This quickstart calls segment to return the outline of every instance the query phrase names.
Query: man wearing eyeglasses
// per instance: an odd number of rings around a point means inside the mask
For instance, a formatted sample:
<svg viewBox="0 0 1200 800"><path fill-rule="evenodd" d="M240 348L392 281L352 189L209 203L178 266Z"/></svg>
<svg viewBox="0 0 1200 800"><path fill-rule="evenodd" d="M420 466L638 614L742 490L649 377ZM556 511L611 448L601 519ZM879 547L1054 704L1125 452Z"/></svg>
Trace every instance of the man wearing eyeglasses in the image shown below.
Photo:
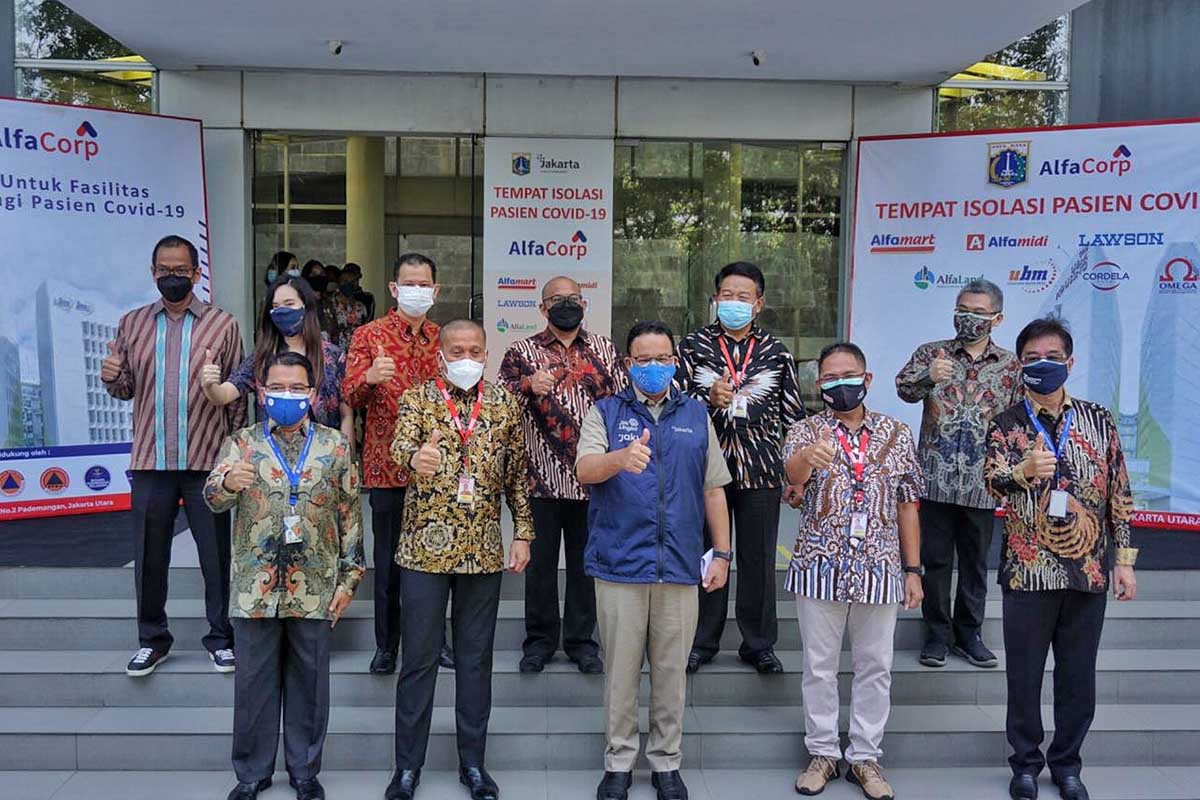
<svg viewBox="0 0 1200 800"><path fill-rule="evenodd" d="M131 489L139 648L127 666L128 676L147 676L165 659L173 643L165 610L174 524L181 499L199 556L205 591L205 612L210 631L201 640L218 672L234 671L233 634L228 620L230 552L230 514L213 514L201 496L206 476L216 463L218 449L225 436L245 425L247 412L244 402L217 407L205 399L199 374L211 357L225 377L243 361L243 344L237 321L226 312L200 300L192 289L201 279L198 248L181 236L166 236L154 245L150 273L162 298L125 314L119 322L117 336L101 366L101 379L108 393L119 400L133 400L133 439L131 455Z"/></svg>
<svg viewBox="0 0 1200 800"><path fill-rule="evenodd" d="M597 400L619 392L627 383L614 345L608 338L586 330L582 324L587 305L577 281L561 275L543 285L540 309L548 324L544 331L513 344L504 356L499 373L500 382L517 397L522 410L530 498L536 535L525 580L526 636L519 668L522 673L539 673L560 647L585 675L603 671L594 634L596 614L594 583L584 572L584 552L588 538L587 517L588 493L575 476L574 465L583 417ZM565 606L560 620L557 577L561 540L566 552Z"/></svg>
<svg viewBox="0 0 1200 800"><path fill-rule="evenodd" d="M1132 496L1118 429L1111 411L1098 404L1069 396L1064 385L1073 366L1073 337L1060 319L1049 317L1030 322L1015 340L1027 397L992 419L987 436L985 476L990 490L1007 504L999 578L1003 593L1003 628L1006 656L1007 699L1007 738L1012 749L1010 795L1015 800L1035 800L1038 795L1037 777L1047 764L1063 800L1088 800L1088 792L1081 780L1081 749L1094 717L1096 698L1096 663L1110 585L1117 601L1130 601L1136 594L1135 562L1139 551L1131 546ZM1054 646L1054 737L1043 755L1042 688L1047 655Z"/></svg>
<svg viewBox="0 0 1200 800"><path fill-rule="evenodd" d="M950 652L979 668L994 668L999 662L980 637L987 593L986 560L994 528L995 498L988 492L983 476L987 424L995 415L1013 405L1021 396L1020 366L1014 353L995 344L990 334L1003 320L1003 294L997 285L985 279L975 279L958 292L953 319L956 337L920 345L896 378L897 394L908 403L924 403L918 450L926 478L919 509L922 534L922 562L925 568L923 612L926 634L919 661L927 667L944 667ZM952 610L951 587L955 554L958 562L958 586Z"/></svg>

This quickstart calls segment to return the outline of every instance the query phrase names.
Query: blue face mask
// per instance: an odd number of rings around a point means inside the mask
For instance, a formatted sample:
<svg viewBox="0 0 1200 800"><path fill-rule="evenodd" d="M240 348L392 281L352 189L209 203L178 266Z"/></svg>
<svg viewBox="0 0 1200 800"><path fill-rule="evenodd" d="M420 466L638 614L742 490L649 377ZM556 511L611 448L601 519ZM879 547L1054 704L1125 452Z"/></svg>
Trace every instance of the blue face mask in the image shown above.
<svg viewBox="0 0 1200 800"><path fill-rule="evenodd" d="M733 330L739 330L750 324L753 318L753 304L735 300L719 301L717 308L717 315L719 320L726 329Z"/></svg>
<svg viewBox="0 0 1200 800"><path fill-rule="evenodd" d="M630 378L638 389L648 395L657 395L668 388L674 376L676 368L673 364L660 364L656 362L652 362L644 366L634 364L629 367Z"/></svg>
<svg viewBox="0 0 1200 800"><path fill-rule="evenodd" d="M293 394L288 392L266 393L265 409L270 419L280 425L291 426L301 421L306 415L309 409L310 403L309 394Z"/></svg>
<svg viewBox="0 0 1200 800"><path fill-rule="evenodd" d="M1068 368L1066 363L1047 359L1041 359L1022 367L1023 380L1027 388L1039 394L1047 395L1055 392L1064 384L1068 376Z"/></svg>
<svg viewBox="0 0 1200 800"><path fill-rule="evenodd" d="M281 334L286 337L299 335L303 329L306 312L304 308L295 308L283 306L271 309L270 314L272 321Z"/></svg>

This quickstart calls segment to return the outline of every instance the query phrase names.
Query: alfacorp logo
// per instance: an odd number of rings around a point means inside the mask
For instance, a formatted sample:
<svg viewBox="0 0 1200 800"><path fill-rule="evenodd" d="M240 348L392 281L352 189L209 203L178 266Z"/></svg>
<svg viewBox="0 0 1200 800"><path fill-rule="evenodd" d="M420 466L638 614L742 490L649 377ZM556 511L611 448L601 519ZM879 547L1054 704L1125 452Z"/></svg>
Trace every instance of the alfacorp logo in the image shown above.
<svg viewBox="0 0 1200 800"><path fill-rule="evenodd" d="M566 258L578 261L583 260L588 254L587 238L581 230L577 230L570 238L570 242L563 242L552 239L544 242L531 239L523 240L515 240L510 243L509 256L560 258Z"/></svg>
<svg viewBox="0 0 1200 800"><path fill-rule="evenodd" d="M1116 177L1123 177L1132 171L1133 164L1131 151L1126 145L1122 144L1112 151L1111 157L1086 157L1079 161L1069 157L1049 160L1042 163L1038 176L1091 175L1106 175Z"/></svg>
<svg viewBox="0 0 1200 800"><path fill-rule="evenodd" d="M1163 294L1195 294L1200 293L1200 274L1193 263L1188 259L1181 257L1175 257L1166 262L1161 273L1158 278L1159 292ZM0 485L0 492L4 487Z"/></svg>
<svg viewBox="0 0 1200 800"><path fill-rule="evenodd" d="M3 127L0 131L0 148L44 152L56 155L81 157L84 161L89 161L97 157L100 152L98 133L90 121L84 120L76 129L73 136L60 134L54 131L45 131L38 133L27 132L22 128Z"/></svg>
<svg viewBox="0 0 1200 800"><path fill-rule="evenodd" d="M1091 283L1093 287L1100 291L1112 291L1116 289L1122 284L1130 280L1129 274L1117 263L1110 261L1102 261L1094 265L1082 275L1083 279Z"/></svg>

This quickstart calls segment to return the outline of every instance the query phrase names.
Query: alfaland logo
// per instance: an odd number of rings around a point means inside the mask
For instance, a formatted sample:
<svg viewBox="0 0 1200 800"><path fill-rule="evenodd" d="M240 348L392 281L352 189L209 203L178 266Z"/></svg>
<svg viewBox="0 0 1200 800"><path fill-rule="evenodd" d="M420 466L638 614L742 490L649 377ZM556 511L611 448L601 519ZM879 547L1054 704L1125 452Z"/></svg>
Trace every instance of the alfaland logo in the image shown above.
<svg viewBox="0 0 1200 800"><path fill-rule="evenodd" d="M87 120L83 120L76 128L73 135L65 135L49 130L38 133L26 131L22 128L11 128L6 126L0 129L0 148L49 153L53 155L75 157L88 161L98 157L101 150L97 129Z"/></svg>

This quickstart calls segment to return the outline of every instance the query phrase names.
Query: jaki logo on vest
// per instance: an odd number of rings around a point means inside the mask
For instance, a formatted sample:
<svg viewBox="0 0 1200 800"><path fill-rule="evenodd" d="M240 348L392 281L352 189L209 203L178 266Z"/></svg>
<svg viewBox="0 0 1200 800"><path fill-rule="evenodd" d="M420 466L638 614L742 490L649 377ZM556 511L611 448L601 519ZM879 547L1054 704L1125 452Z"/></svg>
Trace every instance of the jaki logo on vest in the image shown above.
<svg viewBox="0 0 1200 800"><path fill-rule="evenodd" d="M73 135L65 135L52 131L34 133L26 131L22 128L0 127L0 148L49 153L54 155L73 156L89 161L97 157L101 151L96 129L90 122L85 120L76 129Z"/></svg>

